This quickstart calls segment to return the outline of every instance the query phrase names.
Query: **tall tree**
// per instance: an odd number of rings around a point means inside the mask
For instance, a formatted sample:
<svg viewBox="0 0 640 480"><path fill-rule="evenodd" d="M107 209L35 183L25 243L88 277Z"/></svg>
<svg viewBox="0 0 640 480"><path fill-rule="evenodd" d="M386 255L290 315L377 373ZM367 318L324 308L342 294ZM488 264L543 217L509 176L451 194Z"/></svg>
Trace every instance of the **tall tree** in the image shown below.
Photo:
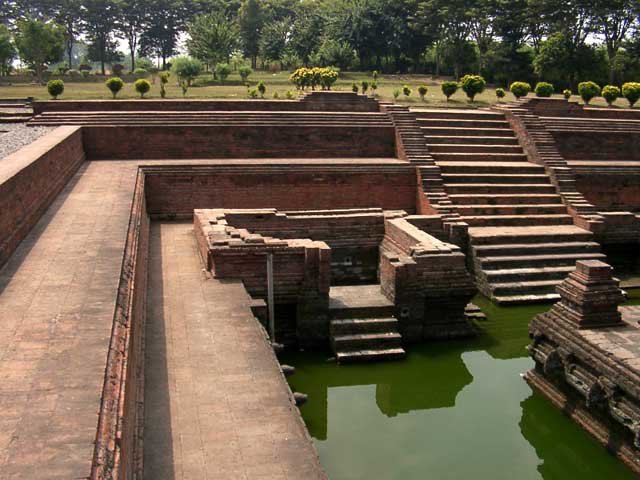
<svg viewBox="0 0 640 480"><path fill-rule="evenodd" d="M6 26L0 24L0 75L8 75L11 69L11 64L15 57L16 53L9 30Z"/></svg>
<svg viewBox="0 0 640 480"><path fill-rule="evenodd" d="M189 16L189 11L186 4L181 0L155 0L153 3L153 14L150 18L147 28L142 35L140 42L140 54L160 58L162 69L167 69L167 60L176 53L179 35L184 31L186 21Z"/></svg>
<svg viewBox="0 0 640 480"><path fill-rule="evenodd" d="M282 20L270 22L263 28L260 43L260 50L262 58L266 60L279 62L282 67L281 60L286 48L291 24L292 23L290 18L286 18Z"/></svg>
<svg viewBox="0 0 640 480"><path fill-rule="evenodd" d="M148 26L152 12L152 3L148 0L120 0L116 24L116 30L123 36L127 43L130 54L131 62L131 72L135 69L135 64L136 54L141 36Z"/></svg>
<svg viewBox="0 0 640 480"><path fill-rule="evenodd" d="M187 45L190 55L206 63L211 66L223 61L228 62L231 55L238 45L238 29L236 24L228 19L220 13L197 15L188 25L187 30L189 37L187 41Z"/></svg>
<svg viewBox="0 0 640 480"><path fill-rule="evenodd" d="M49 64L59 61L64 53L64 35L62 27L52 22L45 22L33 20L21 20L17 22L17 33L15 37L15 43L21 60L25 62L35 70L38 81L42 83L43 73Z"/></svg>
<svg viewBox="0 0 640 480"><path fill-rule="evenodd" d="M318 10L320 6L318 0L311 0L301 2L296 10L295 19L291 25L289 36L289 48L293 52L301 59L304 65L308 65L311 56L318 48L320 44L324 29L324 19Z"/></svg>
<svg viewBox="0 0 640 480"><path fill-rule="evenodd" d="M113 0L83 0L84 13L84 17L87 27L87 35L94 47L95 57L99 62L101 66L101 72L104 76L106 72L106 64L110 59L113 48L113 36L115 25L120 13L118 4Z"/></svg>
<svg viewBox="0 0 640 480"><path fill-rule="evenodd" d="M257 63L257 58L260 48L260 37L263 24L263 13L260 4L258 0L244 0L240 8L238 15L239 26L245 54L251 59L252 68L256 69Z"/></svg>
<svg viewBox="0 0 640 480"><path fill-rule="evenodd" d="M639 3L635 0L595 0L594 6L595 30L604 40L604 44L607 50L608 61L609 65L609 81L613 84L615 71L616 57L631 28L638 13L638 9Z"/></svg>

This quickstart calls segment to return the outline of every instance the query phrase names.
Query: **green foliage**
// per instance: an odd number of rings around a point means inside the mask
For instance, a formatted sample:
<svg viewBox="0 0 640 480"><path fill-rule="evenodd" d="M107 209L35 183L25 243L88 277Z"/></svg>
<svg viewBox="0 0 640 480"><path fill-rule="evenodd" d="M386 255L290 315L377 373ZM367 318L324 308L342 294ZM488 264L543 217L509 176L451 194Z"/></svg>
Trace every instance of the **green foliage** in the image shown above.
<svg viewBox="0 0 640 480"><path fill-rule="evenodd" d="M611 85L606 85L602 90L602 96L607 103L610 108L614 102L620 97L621 91L619 87Z"/></svg>
<svg viewBox="0 0 640 480"><path fill-rule="evenodd" d="M530 83L517 81L512 83L510 87L510 92L518 99L524 97L526 97L531 90L531 87Z"/></svg>
<svg viewBox="0 0 640 480"><path fill-rule="evenodd" d="M572 94L571 90L567 89L566 88L563 92L563 95L566 100L569 100L571 98Z"/></svg>
<svg viewBox="0 0 640 480"><path fill-rule="evenodd" d="M506 96L506 93L504 89L502 88L496 88L496 90L495 92L498 99L498 102Z"/></svg>
<svg viewBox="0 0 640 480"><path fill-rule="evenodd" d="M170 72L166 71L162 71L164 72L160 72L159 76L160 82L160 93L162 99L166 98L166 85L169 81L170 76Z"/></svg>
<svg viewBox="0 0 640 480"><path fill-rule="evenodd" d="M585 82L578 83L578 92L584 102L588 105L592 99L600 95L601 91L600 86L595 83L596 82L589 81Z"/></svg>
<svg viewBox="0 0 640 480"><path fill-rule="evenodd" d="M635 103L640 99L640 83L634 82L628 82L622 85L622 95L629 103L630 107L634 107Z"/></svg>
<svg viewBox="0 0 640 480"><path fill-rule="evenodd" d="M64 82L58 79L56 80L50 80L47 84L47 90L49 94L55 101L64 91Z"/></svg>
<svg viewBox="0 0 640 480"><path fill-rule="evenodd" d="M359 86L354 82L352 85L352 92L357 94L358 92L359 94Z"/></svg>
<svg viewBox="0 0 640 480"><path fill-rule="evenodd" d="M551 97L554 91L554 87L551 83L545 82L538 82L535 87L535 92L536 96L544 98Z"/></svg>
<svg viewBox="0 0 640 480"><path fill-rule="evenodd" d="M373 93L373 96L377 95L376 94L377 88L378 90L378 85L377 81L374 80L371 84L370 87Z"/></svg>
<svg viewBox="0 0 640 480"><path fill-rule="evenodd" d="M150 91L151 86L150 82L145 79L137 79L134 84L134 88L136 92L140 94L140 98L144 98L145 94Z"/></svg>
<svg viewBox="0 0 640 480"><path fill-rule="evenodd" d="M375 70L372 72L372 76L373 80L377 82L379 74L377 70Z"/></svg>
<svg viewBox="0 0 640 480"><path fill-rule="evenodd" d="M17 22L17 26L18 30L15 36L15 44L22 61L26 63L35 70L37 79L42 82L43 73L49 64L57 62L62 56L64 52L64 33L61 27L53 23L49 23L33 20L22 20Z"/></svg>
<svg viewBox="0 0 640 480"><path fill-rule="evenodd" d="M279 99L279 94L276 90L273 95L273 99Z"/></svg>
<svg viewBox="0 0 640 480"><path fill-rule="evenodd" d="M318 49L316 53L311 56L311 61L315 64L322 66L334 66L339 68L342 70L348 69L356 62L356 56L353 47L346 42L333 39L325 39Z"/></svg>
<svg viewBox="0 0 640 480"><path fill-rule="evenodd" d="M458 83L454 81L446 81L442 83L441 88L442 91L445 96L447 101L449 101L449 98L456 93L459 87Z"/></svg>
<svg viewBox="0 0 640 480"><path fill-rule="evenodd" d="M482 76L478 75L466 75L461 78L460 83L462 89L472 103L476 95L482 93L485 89L486 85L486 81Z"/></svg>
<svg viewBox="0 0 640 480"><path fill-rule="evenodd" d="M428 92L428 87L424 85L422 85L418 87L418 92L421 99L423 102L425 99L425 97Z"/></svg>
<svg viewBox="0 0 640 480"><path fill-rule="evenodd" d="M173 58L171 69L173 73L177 76L180 81L184 81L187 87L190 87L193 80L203 71L203 64L197 59L186 56Z"/></svg>
<svg viewBox="0 0 640 480"><path fill-rule="evenodd" d="M403 85L402 90L403 93L405 97L409 97L412 93L412 92L411 88L407 85Z"/></svg>
<svg viewBox="0 0 640 480"><path fill-rule="evenodd" d="M401 93L402 92L398 89L394 89L393 94L394 99L397 100L399 97Z"/></svg>
<svg viewBox="0 0 640 480"><path fill-rule="evenodd" d="M253 71L250 66L246 65L240 65L242 66L238 67L238 72L240 76L243 83L246 83L249 77L253 72Z"/></svg>
<svg viewBox="0 0 640 480"><path fill-rule="evenodd" d="M361 83L362 93L365 94L366 94L369 89L370 84L369 83L367 80L363 80Z"/></svg>
<svg viewBox="0 0 640 480"><path fill-rule="evenodd" d="M295 96L294 92L288 90L287 92L286 90L285 96L288 100L292 100L296 97Z"/></svg>
<svg viewBox="0 0 640 480"><path fill-rule="evenodd" d="M265 83L262 81L260 81L257 86L257 90L258 90L263 99L266 92L267 89Z"/></svg>
<svg viewBox="0 0 640 480"><path fill-rule="evenodd" d="M301 67L292 73L289 78L291 82L295 84L297 89L304 90L310 87L315 90L316 86L320 85L323 89L330 90L332 86L337 80L339 75L336 69L329 67L322 68L318 67L311 68Z"/></svg>
<svg viewBox="0 0 640 480"><path fill-rule="evenodd" d="M257 99L258 97L258 91L255 89L248 88L248 97L252 99Z"/></svg>
<svg viewBox="0 0 640 480"><path fill-rule="evenodd" d="M7 27L1 24L0 25L0 75L8 75L11 69L12 62L16 56L16 51L12 41L10 33Z"/></svg>
<svg viewBox="0 0 640 480"><path fill-rule="evenodd" d="M148 72L146 69L142 68L136 68L132 73L133 75L136 79L145 78L148 76Z"/></svg>
<svg viewBox="0 0 640 480"><path fill-rule="evenodd" d="M238 46L238 28L235 22L229 20L222 13L210 13L212 14L197 15L193 19L187 26L187 32L189 35L187 42L187 47L190 55L208 64L213 65L220 63L228 62L231 55Z"/></svg>
<svg viewBox="0 0 640 480"><path fill-rule="evenodd" d="M156 69L155 65L154 64L150 59L146 58L136 58L134 64L135 62L135 67L134 72L135 74L135 70L139 69L143 69L147 72L151 72Z"/></svg>
<svg viewBox="0 0 640 480"><path fill-rule="evenodd" d="M330 67L326 67L319 69L320 83L323 89L327 90L331 90L331 88L335 83L338 79L339 75L338 71Z"/></svg>
<svg viewBox="0 0 640 480"><path fill-rule="evenodd" d="M225 63L220 63L216 65L215 70L216 75L223 84L231 73L231 68L229 64Z"/></svg>
<svg viewBox="0 0 640 480"><path fill-rule="evenodd" d="M118 77L111 77L113 78L109 78L105 83L105 86L111 91L113 98L114 99L115 99L118 93L119 92L120 92L124 85L124 83L122 79Z"/></svg>

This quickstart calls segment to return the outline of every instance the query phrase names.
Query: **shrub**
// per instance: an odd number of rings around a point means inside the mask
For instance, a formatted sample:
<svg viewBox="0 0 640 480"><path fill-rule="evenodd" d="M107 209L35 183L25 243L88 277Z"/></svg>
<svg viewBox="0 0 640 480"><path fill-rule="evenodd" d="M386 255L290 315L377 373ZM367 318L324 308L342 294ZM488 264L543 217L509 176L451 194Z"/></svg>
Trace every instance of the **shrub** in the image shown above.
<svg viewBox="0 0 640 480"><path fill-rule="evenodd" d="M332 86L337 80L339 75L338 71L330 67L327 67L319 69L320 83L323 89L330 90Z"/></svg>
<svg viewBox="0 0 640 480"><path fill-rule="evenodd" d="M588 81L579 83L578 88L578 92L584 102L588 105L592 99L600 95L601 91L600 86L595 83L596 82Z"/></svg>
<svg viewBox="0 0 640 480"><path fill-rule="evenodd" d="M132 73L133 75L136 79L145 78L148 76L148 72L146 69L142 68L136 68Z"/></svg>
<svg viewBox="0 0 640 480"><path fill-rule="evenodd" d="M280 98L278 93L276 90L273 95L273 99L278 99Z"/></svg>
<svg viewBox="0 0 640 480"><path fill-rule="evenodd" d="M447 103L448 102L450 97L456 93L459 87L458 83L454 81L446 81L442 83L441 87L442 91L446 98Z"/></svg>
<svg viewBox="0 0 640 480"><path fill-rule="evenodd" d="M524 97L526 97L531 90L531 85L526 82L513 82L510 87L511 93L518 99Z"/></svg>
<svg viewBox="0 0 640 480"><path fill-rule="evenodd" d="M139 79L135 81L134 86L135 90L140 94L140 98L144 98L144 95L150 90L151 86L151 84L145 79Z"/></svg>
<svg viewBox="0 0 640 480"><path fill-rule="evenodd" d="M264 82L262 81L260 81L257 86L257 90L258 90L263 99L266 92L266 86Z"/></svg>
<svg viewBox="0 0 640 480"><path fill-rule="evenodd" d="M124 85L124 83L122 79L118 77L112 77L114 78L109 78L105 83L106 86L111 92L114 100L116 97L118 92L120 92Z"/></svg>
<svg viewBox="0 0 640 480"><path fill-rule="evenodd" d="M366 94L369 89L369 82L365 80L364 79L361 83L362 93L365 94Z"/></svg>
<svg viewBox="0 0 640 480"><path fill-rule="evenodd" d="M471 102L475 101L474 100L475 96L481 93L485 90L486 85L486 81L482 76L476 75L465 75L460 81L461 87Z"/></svg>
<svg viewBox="0 0 640 480"><path fill-rule="evenodd" d="M401 93L399 89L395 89L393 92L393 98L397 100L400 95L400 93Z"/></svg>
<svg viewBox="0 0 640 480"><path fill-rule="evenodd" d="M614 102L620 97L621 93L620 89L616 86L610 85L606 85L608 86L603 87L602 92L603 97L606 101L610 108Z"/></svg>
<svg viewBox="0 0 640 480"><path fill-rule="evenodd" d="M547 82L538 82L535 87L535 93L537 97L545 98L553 96L552 95L554 90L554 86L551 84Z"/></svg>
<svg viewBox="0 0 640 480"><path fill-rule="evenodd" d="M223 84L231 73L231 67L226 63L220 63L216 65L215 70L216 75L220 80Z"/></svg>
<svg viewBox="0 0 640 480"><path fill-rule="evenodd" d="M504 89L502 88L496 88L496 90L495 92L498 99L498 102L506 96L506 93Z"/></svg>
<svg viewBox="0 0 640 480"><path fill-rule="evenodd" d="M117 63L113 64L112 63L111 70L112 74L116 76L116 77L120 77L122 74L124 70L124 65Z"/></svg>
<svg viewBox="0 0 640 480"><path fill-rule="evenodd" d="M316 86L321 85L323 89L330 90L332 85L338 80L338 72L335 68L329 67L322 68L318 67L311 68L301 67L293 72L289 78L291 82L295 84L297 89L304 90L310 86L314 91Z"/></svg>
<svg viewBox="0 0 640 480"><path fill-rule="evenodd" d="M378 80L378 78L379 74L377 70L374 70L372 73L372 77L374 81L374 82Z"/></svg>
<svg viewBox="0 0 640 480"><path fill-rule="evenodd" d="M243 65L238 68L238 72L243 82L246 82L251 74L253 73L253 70L247 65Z"/></svg>
<svg viewBox="0 0 640 480"><path fill-rule="evenodd" d="M88 78L90 74L90 71L88 70L83 70L82 69L81 74L83 78Z"/></svg>
<svg viewBox="0 0 640 480"><path fill-rule="evenodd" d="M569 100L571 98L572 94L571 90L567 89L566 88L563 92L563 95L566 100Z"/></svg>
<svg viewBox="0 0 640 480"><path fill-rule="evenodd" d="M295 97L294 93L292 91L288 91L285 93L285 97L290 100L293 100Z"/></svg>
<svg viewBox="0 0 640 480"><path fill-rule="evenodd" d="M412 92L411 88L407 85L404 85L402 89L402 93L403 93L405 97L409 97L412 93Z"/></svg>
<svg viewBox="0 0 640 480"><path fill-rule="evenodd" d="M55 101L63 92L64 90L64 81L57 79L59 80L50 80L47 84L47 91Z"/></svg>
<svg viewBox="0 0 640 480"><path fill-rule="evenodd" d="M359 94L359 86L354 82L352 85L352 92L357 94L358 92Z"/></svg>
<svg viewBox="0 0 640 480"><path fill-rule="evenodd" d="M634 82L627 82L622 87L622 95L629 103L630 107L633 107L638 100L640 100L640 83Z"/></svg>
<svg viewBox="0 0 640 480"><path fill-rule="evenodd" d="M160 94L162 99L166 98L166 85L169 81L170 76L170 72L166 71L164 71L159 74L160 84Z"/></svg>
<svg viewBox="0 0 640 480"><path fill-rule="evenodd" d="M186 56L181 56L173 59L171 69L176 75L180 81L184 81L187 88L191 86L192 81L201 73L203 68L202 64L199 60Z"/></svg>
<svg viewBox="0 0 640 480"><path fill-rule="evenodd" d="M422 101L425 101L425 97L428 91L428 90L427 86L423 85L422 85L418 87L418 92L420 97Z"/></svg>
<svg viewBox="0 0 640 480"><path fill-rule="evenodd" d="M248 88L248 97L252 99L256 99L258 96L258 91L255 89Z"/></svg>
<svg viewBox="0 0 640 480"><path fill-rule="evenodd" d="M378 86L377 81L373 81L370 87L373 93L373 97L374 95L375 97Z"/></svg>

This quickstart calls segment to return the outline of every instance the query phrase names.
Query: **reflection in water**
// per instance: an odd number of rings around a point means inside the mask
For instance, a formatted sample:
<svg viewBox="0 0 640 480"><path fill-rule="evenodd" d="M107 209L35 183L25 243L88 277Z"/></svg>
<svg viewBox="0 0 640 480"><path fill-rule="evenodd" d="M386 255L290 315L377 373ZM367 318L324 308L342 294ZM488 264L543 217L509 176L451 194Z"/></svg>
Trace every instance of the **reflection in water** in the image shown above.
<svg viewBox="0 0 640 480"><path fill-rule="evenodd" d="M533 394L520 375L533 365L526 355L528 319L546 307L499 308L479 299L479 303L490 319L482 325L484 334L473 340L430 344L410 349L406 362L369 365L337 366L318 354L292 354L285 361L297 367L297 372L290 380L294 389L309 394L309 402L302 407L303 416L314 439L323 465L332 480L379 479L415 479L456 480L465 478L510 479L623 479L635 478L600 446L543 398Z"/></svg>

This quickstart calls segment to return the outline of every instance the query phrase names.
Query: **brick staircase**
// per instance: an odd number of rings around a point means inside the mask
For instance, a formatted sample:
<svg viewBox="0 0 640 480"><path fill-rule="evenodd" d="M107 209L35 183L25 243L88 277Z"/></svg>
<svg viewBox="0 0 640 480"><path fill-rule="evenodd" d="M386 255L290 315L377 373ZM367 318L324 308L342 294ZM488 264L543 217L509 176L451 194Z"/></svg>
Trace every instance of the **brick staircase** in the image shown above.
<svg viewBox="0 0 640 480"><path fill-rule="evenodd" d="M551 301L558 298L554 288L574 267L577 259L604 259L590 232L574 225L574 220L543 166L530 163L514 132L502 112L478 110L419 109L413 111L426 141L428 149L441 173L443 186L451 205L451 210L459 215L459 220L469 225L469 260L475 273L477 285L482 293L501 304Z"/></svg>
<svg viewBox="0 0 640 480"><path fill-rule="evenodd" d="M390 120L387 115L379 112L327 112L263 111L194 111L190 112L176 111L71 112L44 112L36 116L30 121L29 125L55 126L62 125L103 126L115 125L120 126L164 126L168 125L205 126L236 126L240 127L263 126L298 126L321 127L329 124L336 127L354 127L391 126Z"/></svg>
<svg viewBox="0 0 640 480"><path fill-rule="evenodd" d="M0 123L25 123L33 116L33 112L31 108L31 104L29 99L0 99Z"/></svg>
<svg viewBox="0 0 640 480"><path fill-rule="evenodd" d="M329 308L330 316L330 340L338 363L346 363L367 362L387 360L396 360L404 358L405 352L402 346L402 338L399 332L397 319L393 317L395 306L381 293L380 285L331 287Z"/></svg>

